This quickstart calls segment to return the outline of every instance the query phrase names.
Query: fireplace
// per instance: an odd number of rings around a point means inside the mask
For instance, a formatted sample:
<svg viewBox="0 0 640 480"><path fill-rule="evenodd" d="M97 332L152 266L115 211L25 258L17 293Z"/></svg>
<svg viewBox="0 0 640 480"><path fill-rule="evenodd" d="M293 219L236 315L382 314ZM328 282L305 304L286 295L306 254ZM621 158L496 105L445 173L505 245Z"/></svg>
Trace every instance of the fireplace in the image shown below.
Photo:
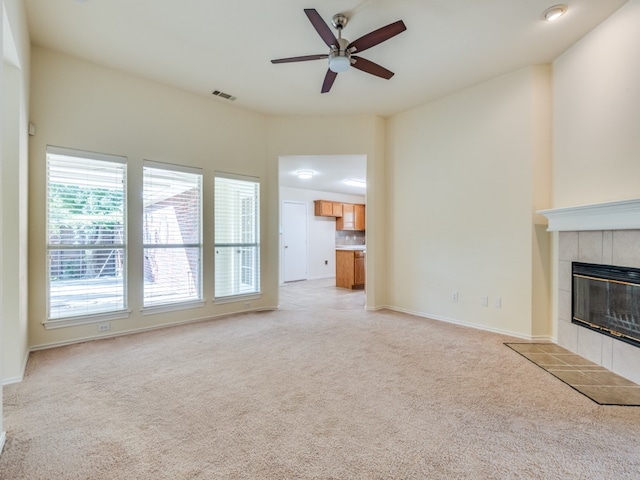
<svg viewBox="0 0 640 480"><path fill-rule="evenodd" d="M572 262L572 323L579 325L615 338L640 348L640 269L627 267L576 262Z"/></svg>
<svg viewBox="0 0 640 480"><path fill-rule="evenodd" d="M638 310L636 305L635 328L628 328L631 324L622 322L612 328L600 321L594 321L597 315L590 315L585 306L578 316L573 310L573 263L609 266L626 266L626 270L638 272L640 268L640 198L635 199L538 211L548 219L548 231L557 233L555 261L556 287L555 294L556 308L553 321L553 340L563 347L636 383L640 383L640 348L628 338L615 335L613 331L638 339ZM614 303L615 318L628 319L618 311L618 303ZM591 325L580 323L573 317L580 317ZM633 332L620 332L620 326L624 326ZM592 288L603 290L601 285ZM603 312L607 309L592 309ZM636 280L627 283L640 283ZM603 330L603 326L612 331Z"/></svg>

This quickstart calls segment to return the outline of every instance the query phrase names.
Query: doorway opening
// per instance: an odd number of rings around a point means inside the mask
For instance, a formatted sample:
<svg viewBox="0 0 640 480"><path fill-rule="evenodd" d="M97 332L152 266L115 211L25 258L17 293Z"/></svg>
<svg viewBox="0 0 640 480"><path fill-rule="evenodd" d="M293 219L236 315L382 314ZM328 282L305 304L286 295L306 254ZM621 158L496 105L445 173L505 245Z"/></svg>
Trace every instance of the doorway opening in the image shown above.
<svg viewBox="0 0 640 480"><path fill-rule="evenodd" d="M361 206L363 213L366 206L366 155L300 155L279 157L279 233L280 240L279 257L279 283L281 288L292 282L313 281L333 289L345 290L336 286L336 246L366 249L366 227L364 223L359 227L345 225L341 218L342 206L346 204L345 211L352 212L355 205ZM335 206L334 213L320 215L317 209L319 200L328 202ZM366 287L355 294L362 296L363 304ZM307 172L306 178L299 178L298 172Z"/></svg>

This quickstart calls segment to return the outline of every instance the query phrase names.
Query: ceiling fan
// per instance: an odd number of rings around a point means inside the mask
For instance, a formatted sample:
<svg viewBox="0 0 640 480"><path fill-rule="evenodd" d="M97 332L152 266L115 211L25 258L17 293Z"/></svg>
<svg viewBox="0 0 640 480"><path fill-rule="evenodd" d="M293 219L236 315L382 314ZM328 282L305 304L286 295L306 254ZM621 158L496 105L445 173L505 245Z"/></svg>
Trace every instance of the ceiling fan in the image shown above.
<svg viewBox="0 0 640 480"><path fill-rule="evenodd" d="M390 79L394 73L379 65L353 53L359 53L391 38L406 30L404 22L400 20L371 32L352 42L342 38L341 34L348 21L347 15L341 14L333 15L332 26L339 31L337 39L331 29L315 9L304 9L305 13L318 34L330 49L329 54L321 54L293 57L271 60L273 64L297 62L324 59L328 58L328 69L322 86L321 93L329 92L336 78L337 74L348 70L351 66L367 73L386 79Z"/></svg>

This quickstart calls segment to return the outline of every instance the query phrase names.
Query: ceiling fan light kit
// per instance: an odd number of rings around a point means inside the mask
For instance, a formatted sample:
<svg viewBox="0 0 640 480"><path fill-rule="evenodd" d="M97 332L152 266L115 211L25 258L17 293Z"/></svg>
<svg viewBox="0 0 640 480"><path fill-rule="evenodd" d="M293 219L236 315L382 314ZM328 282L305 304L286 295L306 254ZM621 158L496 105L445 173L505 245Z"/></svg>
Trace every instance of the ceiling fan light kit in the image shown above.
<svg viewBox="0 0 640 480"><path fill-rule="evenodd" d="M338 53L330 54L329 59L329 69L336 73L341 73L346 71L350 68L351 64L350 56L345 55L341 55Z"/></svg>
<svg viewBox="0 0 640 480"><path fill-rule="evenodd" d="M304 11L312 25L330 50L328 54L319 54L270 60L273 64L286 63L323 59L328 59L328 67L322 87L321 93L329 92L338 73L346 72L351 66L366 73L386 79L390 79L394 73L379 65L364 58L354 55L354 53L359 53L391 38L406 30L405 24L400 20L371 32L352 42L342 38L342 30L348 22L348 17L341 13L333 16L332 25L338 32L337 39L331 29L315 9L305 9Z"/></svg>

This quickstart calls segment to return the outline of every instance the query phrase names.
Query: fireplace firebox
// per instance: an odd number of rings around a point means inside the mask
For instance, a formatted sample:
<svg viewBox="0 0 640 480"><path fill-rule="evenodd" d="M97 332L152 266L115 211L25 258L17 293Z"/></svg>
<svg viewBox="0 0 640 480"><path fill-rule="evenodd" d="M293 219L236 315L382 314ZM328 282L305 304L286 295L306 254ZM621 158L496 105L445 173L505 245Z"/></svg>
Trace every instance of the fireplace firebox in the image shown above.
<svg viewBox="0 0 640 480"><path fill-rule="evenodd" d="M640 348L640 269L616 266L572 262L572 322L579 325L626 342Z"/></svg>

